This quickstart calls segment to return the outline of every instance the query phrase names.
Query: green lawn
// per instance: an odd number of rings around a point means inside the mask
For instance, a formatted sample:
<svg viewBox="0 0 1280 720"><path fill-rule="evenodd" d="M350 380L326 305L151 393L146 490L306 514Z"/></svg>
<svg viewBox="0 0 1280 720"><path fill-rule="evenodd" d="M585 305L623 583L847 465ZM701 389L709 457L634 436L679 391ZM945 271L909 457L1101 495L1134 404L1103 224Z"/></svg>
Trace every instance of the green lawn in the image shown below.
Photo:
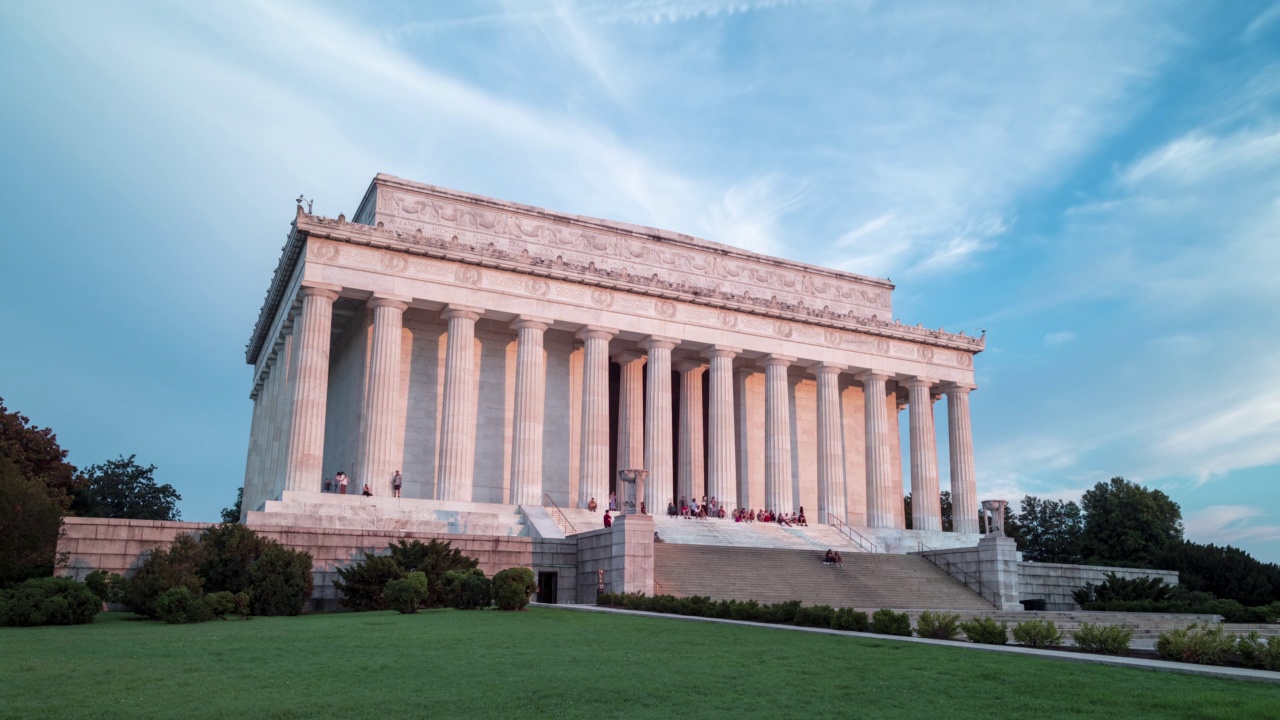
<svg viewBox="0 0 1280 720"><path fill-rule="evenodd" d="M656 618L535 609L525 613L432 611L406 617L392 612L317 615L170 626L116 613L102 615L90 626L0 630L0 718L138 718L161 717L390 719L409 717L643 717L980 718L1274 718L1280 715L1280 686L1015 657L963 649Z"/></svg>

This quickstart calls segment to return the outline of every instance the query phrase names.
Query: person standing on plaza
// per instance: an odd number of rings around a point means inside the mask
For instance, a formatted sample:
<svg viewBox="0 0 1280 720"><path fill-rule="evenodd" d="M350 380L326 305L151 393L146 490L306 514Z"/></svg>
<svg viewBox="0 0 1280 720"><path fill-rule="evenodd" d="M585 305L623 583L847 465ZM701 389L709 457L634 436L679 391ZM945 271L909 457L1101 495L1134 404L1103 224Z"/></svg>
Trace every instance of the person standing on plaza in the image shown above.
<svg viewBox="0 0 1280 720"><path fill-rule="evenodd" d="M345 472L339 471L336 476L338 483L338 492L343 495L347 494L348 484L349 480Z"/></svg>
<svg viewBox="0 0 1280 720"><path fill-rule="evenodd" d="M392 479L393 493L394 498L401 498L402 478L400 471L396 470Z"/></svg>

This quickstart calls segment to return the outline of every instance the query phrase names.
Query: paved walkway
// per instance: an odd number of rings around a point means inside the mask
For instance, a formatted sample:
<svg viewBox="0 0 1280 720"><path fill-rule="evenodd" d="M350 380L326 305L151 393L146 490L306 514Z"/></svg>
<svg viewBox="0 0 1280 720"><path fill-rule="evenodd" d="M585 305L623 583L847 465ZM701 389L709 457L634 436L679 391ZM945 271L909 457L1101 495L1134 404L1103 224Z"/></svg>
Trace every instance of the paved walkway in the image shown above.
<svg viewBox="0 0 1280 720"><path fill-rule="evenodd" d="M590 612L610 613L758 627L763 628L866 638L962 648L972 650L1012 654L1091 664L1098 664L1212 677L1275 683L1280 684L1280 672L1261 670L1195 664L1029 648L1017 645L986 645L962 641L952 641L876 634L807 627L657 613L588 605L550 604L531 603L535 607Z"/></svg>

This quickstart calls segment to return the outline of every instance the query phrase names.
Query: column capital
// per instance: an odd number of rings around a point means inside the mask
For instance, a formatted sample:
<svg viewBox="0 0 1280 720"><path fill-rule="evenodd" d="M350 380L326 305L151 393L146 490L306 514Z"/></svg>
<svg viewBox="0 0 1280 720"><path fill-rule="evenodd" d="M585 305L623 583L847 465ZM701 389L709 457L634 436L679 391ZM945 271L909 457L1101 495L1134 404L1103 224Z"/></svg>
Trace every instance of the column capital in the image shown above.
<svg viewBox="0 0 1280 720"><path fill-rule="evenodd" d="M574 335L581 340L594 339L603 339L607 341L611 339L619 332L615 329L603 327L599 326L588 325L583 327Z"/></svg>
<svg viewBox="0 0 1280 720"><path fill-rule="evenodd" d="M544 331L553 321L546 318L524 315L518 315L510 324L511 328L517 330L529 328Z"/></svg>
<svg viewBox="0 0 1280 720"><path fill-rule="evenodd" d="M706 370L706 364L700 360L692 359L686 359L675 364L675 369L682 374L695 371Z"/></svg>
<svg viewBox="0 0 1280 720"><path fill-rule="evenodd" d="M671 350L678 344L679 339L655 335L647 337L638 344L647 350L656 349L664 349Z"/></svg>
<svg viewBox="0 0 1280 720"><path fill-rule="evenodd" d="M638 361L642 363L647 361L647 354L634 349L628 349L615 354L613 357L614 361L621 365L626 365Z"/></svg>
<svg viewBox="0 0 1280 720"><path fill-rule="evenodd" d="M304 297L312 296L325 298L332 301L338 299L342 286L328 284L311 281L304 281L299 290L299 294Z"/></svg>
<svg viewBox="0 0 1280 720"><path fill-rule="evenodd" d="M766 368L774 366L787 367L797 360L795 357L775 354L770 354L762 357L757 361L759 365Z"/></svg>
<svg viewBox="0 0 1280 720"><path fill-rule="evenodd" d="M467 319L473 321L478 320L483 313L483 309L477 307L451 304L446 306L442 313L442 317L447 320L457 318Z"/></svg>
<svg viewBox="0 0 1280 720"><path fill-rule="evenodd" d="M886 381L894 379L895 375L891 372L881 370L869 369L856 374L856 378L862 381L873 380Z"/></svg>
<svg viewBox="0 0 1280 720"><path fill-rule="evenodd" d="M910 389L921 388L930 390L937 384L937 380L927 377L915 376L900 381L900 384Z"/></svg>
<svg viewBox="0 0 1280 720"><path fill-rule="evenodd" d="M837 375L847 370L848 366L840 364L827 362L819 362L810 366L810 370L817 376L826 375Z"/></svg>
<svg viewBox="0 0 1280 720"><path fill-rule="evenodd" d="M728 358L732 359L742 352L741 348L730 347L728 346L715 345L700 353L701 356L709 359L718 358Z"/></svg>
<svg viewBox="0 0 1280 720"><path fill-rule="evenodd" d="M369 306L374 308L379 307L389 307L397 309L403 312L408 308L408 304L413 300L409 297L389 294L375 293L368 302Z"/></svg>
<svg viewBox="0 0 1280 720"><path fill-rule="evenodd" d="M943 383L942 388L945 394L950 395L968 394L970 392L977 389L976 385L958 382Z"/></svg>

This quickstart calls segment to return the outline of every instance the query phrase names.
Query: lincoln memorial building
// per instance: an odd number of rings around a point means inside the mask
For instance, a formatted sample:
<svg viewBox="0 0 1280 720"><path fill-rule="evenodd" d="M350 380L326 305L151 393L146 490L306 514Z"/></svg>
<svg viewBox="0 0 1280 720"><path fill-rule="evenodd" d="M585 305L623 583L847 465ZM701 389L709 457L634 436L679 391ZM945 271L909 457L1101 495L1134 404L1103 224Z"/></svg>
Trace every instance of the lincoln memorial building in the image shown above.
<svg viewBox="0 0 1280 720"><path fill-rule="evenodd" d="M984 340L893 320L891 282L766 256L670 231L576 216L378 175L351 217L319 218L300 206L247 348L253 406L243 503L250 525L294 506L376 522L380 513L405 524L436 509L490 509L494 517L550 510L581 525L592 498L603 511L623 469L648 470L643 497L649 515L665 515L670 501L714 496L724 507L806 513L811 527L835 526L873 539L902 534L909 525L936 546L943 530L939 491L948 488L954 501L954 534L970 546L978 542L978 505L968 395L974 388L974 359ZM949 479L938 476L938 434L949 440ZM403 477L402 505L390 505L396 471ZM344 499L336 491L339 471L351 478ZM935 423L934 402L945 402L945 422ZM912 493L911 518L903 517L906 492Z"/></svg>

